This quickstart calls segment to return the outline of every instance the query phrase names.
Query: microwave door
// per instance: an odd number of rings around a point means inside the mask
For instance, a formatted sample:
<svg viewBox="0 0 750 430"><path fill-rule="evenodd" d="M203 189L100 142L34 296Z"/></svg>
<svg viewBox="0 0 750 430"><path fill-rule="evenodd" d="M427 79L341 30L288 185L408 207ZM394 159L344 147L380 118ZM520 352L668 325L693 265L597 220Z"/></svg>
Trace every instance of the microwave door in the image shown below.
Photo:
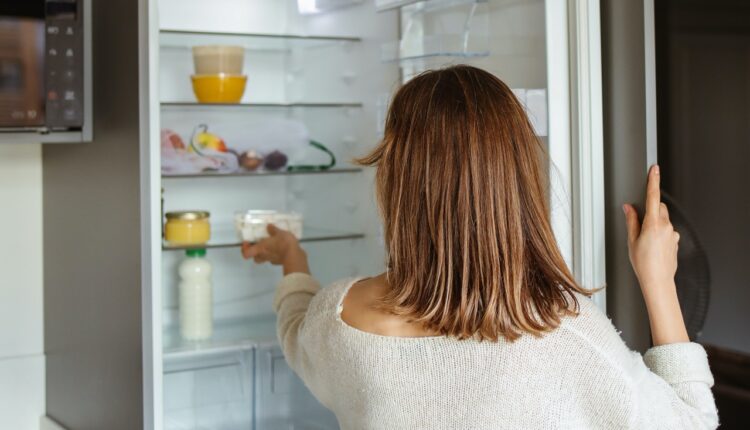
<svg viewBox="0 0 750 430"><path fill-rule="evenodd" d="M39 128L45 126L45 94L44 71L45 22L42 2L38 2L41 8L28 7L30 2L22 1L15 8L11 2L6 3L0 11L0 127L5 127L22 129L29 128Z"/></svg>

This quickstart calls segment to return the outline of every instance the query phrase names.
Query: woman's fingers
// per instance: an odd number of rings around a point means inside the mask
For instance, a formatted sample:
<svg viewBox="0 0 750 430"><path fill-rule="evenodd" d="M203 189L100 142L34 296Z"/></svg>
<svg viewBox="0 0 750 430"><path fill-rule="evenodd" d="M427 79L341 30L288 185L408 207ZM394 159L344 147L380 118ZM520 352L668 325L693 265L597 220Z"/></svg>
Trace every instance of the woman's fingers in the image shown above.
<svg viewBox="0 0 750 430"><path fill-rule="evenodd" d="M291 245L298 247L296 243L296 239L291 233L279 228L270 223L267 227L268 237L265 238L253 244L247 242L243 243L241 248L242 254L245 259L252 259L257 263L262 263L269 262L273 264L282 264L289 249L291 249Z"/></svg>
<svg viewBox="0 0 750 430"><path fill-rule="evenodd" d="M253 249L253 244L252 244L248 242L243 242L241 246L241 251L244 259L247 259L252 258L253 254L254 254Z"/></svg>
<svg viewBox="0 0 750 430"><path fill-rule="evenodd" d="M265 245L261 242L255 243L243 242L241 247L242 251L243 258L248 259L253 258L257 263L259 258L266 258L265 255L267 252Z"/></svg>
<svg viewBox="0 0 750 430"><path fill-rule="evenodd" d="M267 226L267 231L269 235L273 237L281 231L283 231L277 227L273 224L269 223Z"/></svg>
<svg viewBox="0 0 750 430"><path fill-rule="evenodd" d="M646 213L643 220L649 219L654 221L658 219L660 211L660 206L661 202L660 197L660 179L659 166L655 165L649 170L646 200Z"/></svg>
<svg viewBox="0 0 750 430"><path fill-rule="evenodd" d="M640 224L638 219L637 212L630 204L623 205L623 210L625 214L628 237L628 242L631 244L637 239L640 233Z"/></svg>
<svg viewBox="0 0 750 430"><path fill-rule="evenodd" d="M669 213L668 208L666 204L662 202L661 204L660 202L660 211L659 213L660 217L669 222Z"/></svg>

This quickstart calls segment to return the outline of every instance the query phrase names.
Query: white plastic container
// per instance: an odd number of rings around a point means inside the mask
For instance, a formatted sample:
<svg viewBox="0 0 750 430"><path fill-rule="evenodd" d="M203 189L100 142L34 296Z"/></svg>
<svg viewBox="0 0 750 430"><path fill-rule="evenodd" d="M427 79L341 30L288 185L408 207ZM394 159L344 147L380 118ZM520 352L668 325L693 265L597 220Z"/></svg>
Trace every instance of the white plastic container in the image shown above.
<svg viewBox="0 0 750 430"><path fill-rule="evenodd" d="M216 45L208 45L206 46L195 46L192 48L195 71L195 75L212 75L219 74L240 75L243 73L244 53L244 48L240 46Z"/></svg>
<svg viewBox="0 0 750 430"><path fill-rule="evenodd" d="M213 330L212 311L213 303L211 279L212 269L210 262L205 257L206 249L191 249L186 251L186 258L179 266L178 271L181 281L179 285L179 310L180 332L184 339L193 341L207 339L211 337Z"/></svg>
<svg viewBox="0 0 750 430"><path fill-rule="evenodd" d="M237 212L235 215L235 227L240 240L248 242L256 242L264 238L268 237L267 228L268 224L272 224L281 229L290 231L293 235L299 239L302 237L303 230L302 223L303 218L300 214L294 213L286 213L270 210L249 210L245 212Z"/></svg>

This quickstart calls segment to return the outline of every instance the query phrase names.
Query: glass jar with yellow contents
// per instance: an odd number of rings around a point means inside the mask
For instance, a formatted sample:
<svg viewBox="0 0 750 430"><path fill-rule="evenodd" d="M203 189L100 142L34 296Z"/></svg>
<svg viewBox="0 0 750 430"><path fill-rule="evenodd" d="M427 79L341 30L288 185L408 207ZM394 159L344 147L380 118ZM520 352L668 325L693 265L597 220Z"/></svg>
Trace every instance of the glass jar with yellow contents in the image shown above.
<svg viewBox="0 0 750 430"><path fill-rule="evenodd" d="M179 246L201 245L207 243L210 238L210 223L209 221L210 213L206 211L175 211L166 213L166 222L164 230L164 235L165 239L169 244Z"/></svg>

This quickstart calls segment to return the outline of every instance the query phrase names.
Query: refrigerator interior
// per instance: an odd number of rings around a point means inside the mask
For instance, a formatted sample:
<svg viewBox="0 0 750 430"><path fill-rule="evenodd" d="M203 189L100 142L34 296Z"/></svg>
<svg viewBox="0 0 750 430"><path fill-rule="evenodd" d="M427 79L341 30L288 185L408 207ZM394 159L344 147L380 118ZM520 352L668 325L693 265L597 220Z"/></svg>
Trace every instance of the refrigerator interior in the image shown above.
<svg viewBox="0 0 750 430"><path fill-rule="evenodd" d="M314 275L324 284L343 277L376 275L383 270L382 232L372 191L372 171L354 166L349 160L363 154L379 140L389 96L404 81L423 70L448 64L466 63L482 67L503 79L527 106L541 140L547 140L547 91L544 0L429 0L420 2L397 0L212 0L158 0L160 129L170 129L187 142L199 123L223 138L229 148L248 147L267 152L281 144L291 163L325 163L325 156L303 145L275 142L272 132L303 123L308 137L326 145L336 155L337 167L324 173L272 173L162 175L163 211L195 209L211 211L212 238L206 254L212 265L214 335L208 341L188 342L179 337L177 267L186 254L165 244L161 250L163 366L163 421L165 429L337 429L335 417L316 401L285 363L276 341L272 299L281 271L269 265L257 265L242 259L231 220L236 210L271 209L302 213L304 220L303 242ZM209 105L197 103L189 80L193 72L192 45L236 44L245 47L244 72L249 77L242 101L236 105ZM552 206L567 202L554 195ZM326 10L306 14L315 6ZM273 136L260 142L256 135Z"/></svg>

